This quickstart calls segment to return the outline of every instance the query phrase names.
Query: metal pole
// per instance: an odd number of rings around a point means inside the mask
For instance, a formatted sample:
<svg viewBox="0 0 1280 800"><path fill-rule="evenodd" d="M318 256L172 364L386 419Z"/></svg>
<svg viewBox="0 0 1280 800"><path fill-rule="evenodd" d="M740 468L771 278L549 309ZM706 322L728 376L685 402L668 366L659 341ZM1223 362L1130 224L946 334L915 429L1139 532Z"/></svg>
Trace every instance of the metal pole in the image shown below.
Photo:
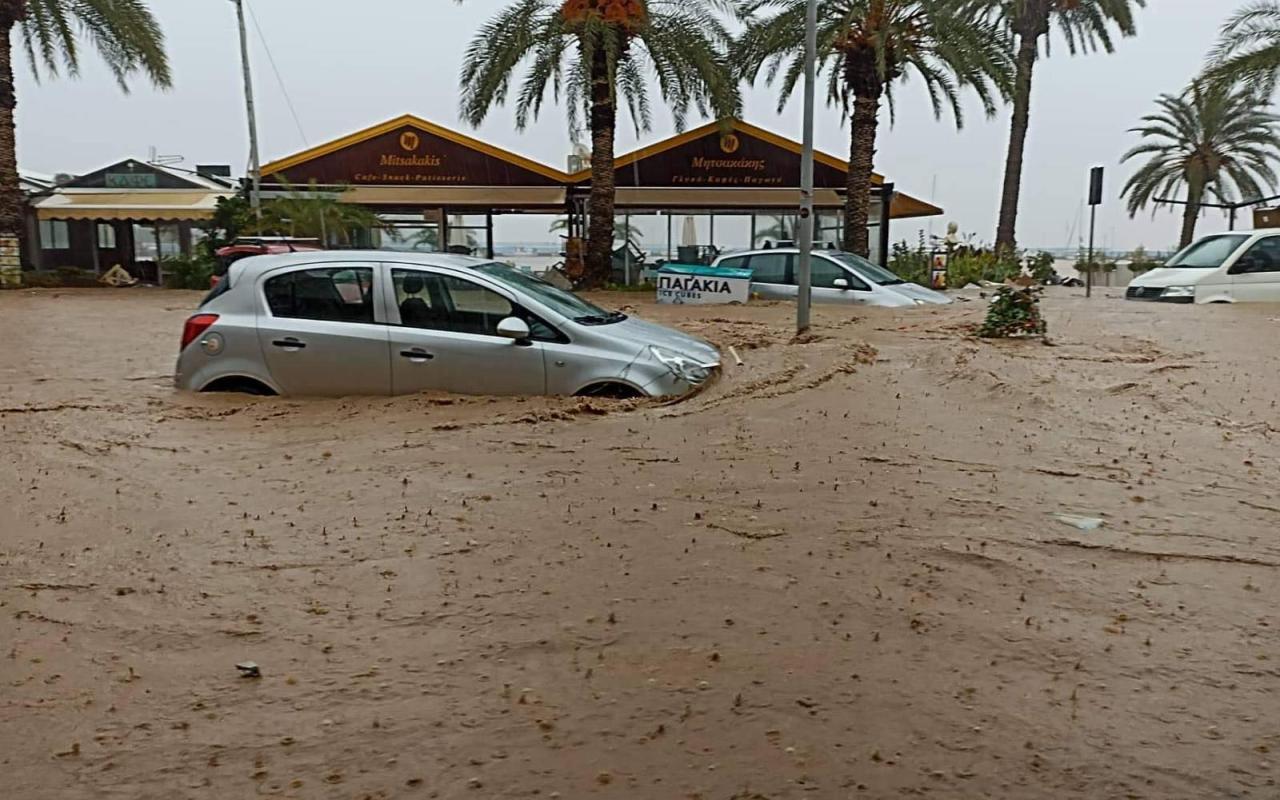
<svg viewBox="0 0 1280 800"><path fill-rule="evenodd" d="M797 304L797 334L804 334L810 327L811 281L811 264L814 234L814 119L815 111L817 0L808 0L806 12L805 45L804 51L805 73L803 117L803 144L801 166L801 181L799 247L797 270L798 293Z"/></svg>
<svg viewBox="0 0 1280 800"><path fill-rule="evenodd" d="M1229 230L1234 232L1236 223L1236 216L1237 208L1236 206L1232 206L1229 211Z"/></svg>
<svg viewBox="0 0 1280 800"><path fill-rule="evenodd" d="M243 70L245 98L247 111L250 149L250 203L257 221L261 224L260 164L256 115L243 4L243 0L232 0L236 8Z"/></svg>
<svg viewBox="0 0 1280 800"><path fill-rule="evenodd" d="M1097 206L1093 205L1091 209L1090 230L1089 237L1086 276L1086 298L1091 297L1093 283L1094 261L1093 255L1094 249L1096 217Z"/></svg>

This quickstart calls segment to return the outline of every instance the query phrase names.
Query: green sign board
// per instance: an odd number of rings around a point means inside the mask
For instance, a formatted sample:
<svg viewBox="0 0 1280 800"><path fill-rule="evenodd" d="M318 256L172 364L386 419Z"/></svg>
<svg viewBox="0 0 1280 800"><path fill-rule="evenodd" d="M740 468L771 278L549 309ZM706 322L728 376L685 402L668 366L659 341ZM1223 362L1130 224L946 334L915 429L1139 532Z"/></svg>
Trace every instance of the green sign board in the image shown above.
<svg viewBox="0 0 1280 800"><path fill-rule="evenodd" d="M105 177L105 184L107 188L140 189L157 188L156 174L149 173L107 173Z"/></svg>

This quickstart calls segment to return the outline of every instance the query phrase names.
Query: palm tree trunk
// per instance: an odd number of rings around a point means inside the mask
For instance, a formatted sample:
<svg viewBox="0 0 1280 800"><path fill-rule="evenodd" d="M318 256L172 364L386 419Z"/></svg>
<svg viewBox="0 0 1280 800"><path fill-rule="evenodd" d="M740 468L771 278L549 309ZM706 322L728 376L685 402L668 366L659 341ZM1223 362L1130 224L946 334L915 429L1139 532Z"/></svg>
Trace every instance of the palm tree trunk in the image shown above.
<svg viewBox="0 0 1280 800"><path fill-rule="evenodd" d="M21 282L21 267L20 246L24 225L24 197L21 190L16 155L14 112L17 105L12 64L11 33L25 11L25 1L5 0L0 5L0 33L4 38L0 45L0 288L19 286Z"/></svg>
<svg viewBox="0 0 1280 800"><path fill-rule="evenodd" d="M592 140L591 167L591 187L587 203L588 225L588 237L585 254L585 271L581 283L584 288L595 288L606 284L612 276L612 258L614 231L616 178L614 149L617 111L614 89L605 50L602 45L598 45L592 56L592 78L590 120Z"/></svg>
<svg viewBox="0 0 1280 800"><path fill-rule="evenodd" d="M1187 204L1184 211L1179 250L1186 247L1193 241L1203 196L1203 188L1192 183L1189 187Z"/></svg>
<svg viewBox="0 0 1280 800"><path fill-rule="evenodd" d="M869 223L869 211L881 89L877 83L875 90L859 94L855 97L851 126L851 145L847 183L844 234L844 247L847 251L870 258ZM881 220L880 225L888 224L889 220Z"/></svg>
<svg viewBox="0 0 1280 800"><path fill-rule="evenodd" d="M1024 32L1019 34L1019 46L1015 58L1016 70L1013 99L1013 111L996 240L996 249L998 253L1012 254L1016 249L1016 226L1026 139L1029 127L1030 101L1034 68L1038 57L1038 34Z"/></svg>

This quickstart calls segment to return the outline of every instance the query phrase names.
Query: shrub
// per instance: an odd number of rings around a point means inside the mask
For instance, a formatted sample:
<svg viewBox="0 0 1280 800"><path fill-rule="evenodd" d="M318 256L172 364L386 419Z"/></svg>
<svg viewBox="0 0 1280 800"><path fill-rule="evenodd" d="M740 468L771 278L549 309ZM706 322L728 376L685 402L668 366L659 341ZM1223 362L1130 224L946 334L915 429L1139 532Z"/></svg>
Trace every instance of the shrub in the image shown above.
<svg viewBox="0 0 1280 800"><path fill-rule="evenodd" d="M1043 289L1037 286L1021 286L1007 285L1000 288L990 306L986 319L978 332L979 336L986 338L1004 338L1022 336L1044 335L1047 331L1047 325L1040 313L1039 304L1039 297Z"/></svg>
<svg viewBox="0 0 1280 800"><path fill-rule="evenodd" d="M94 272L71 267L60 267L47 271L32 271L24 272L22 276L22 285L27 288L82 288L99 286L98 277Z"/></svg>
<svg viewBox="0 0 1280 800"><path fill-rule="evenodd" d="M1040 283L1046 283L1055 273L1054 265L1056 259L1052 254L1042 251L1026 257L1027 270L1030 276Z"/></svg>
<svg viewBox="0 0 1280 800"><path fill-rule="evenodd" d="M194 255L189 257L185 256L164 258L161 263L165 286L172 289L187 289L204 290L209 288L215 265L213 260L203 255Z"/></svg>
<svg viewBox="0 0 1280 800"><path fill-rule="evenodd" d="M960 288L972 283L983 281L1002 283L1021 274L1021 267L1017 260L1002 258L992 251L978 250L979 251L960 252L951 256L948 263L948 286L955 288Z"/></svg>
<svg viewBox="0 0 1280 800"><path fill-rule="evenodd" d="M1087 253L1079 251L1074 267L1082 275L1091 272L1097 273L1101 272L1106 273L1114 272L1117 268L1117 260L1099 252L1094 252L1092 263L1089 262Z"/></svg>
<svg viewBox="0 0 1280 800"><path fill-rule="evenodd" d="M925 243L923 230L919 235L919 241L915 248L910 247L905 240L893 244L888 268L899 277L908 282L928 286L930 281L931 255Z"/></svg>
<svg viewBox="0 0 1280 800"><path fill-rule="evenodd" d="M1129 270L1134 274L1140 274L1151 270L1161 266L1162 262L1148 255L1144 247L1140 246L1132 251L1129 256L1130 263Z"/></svg>

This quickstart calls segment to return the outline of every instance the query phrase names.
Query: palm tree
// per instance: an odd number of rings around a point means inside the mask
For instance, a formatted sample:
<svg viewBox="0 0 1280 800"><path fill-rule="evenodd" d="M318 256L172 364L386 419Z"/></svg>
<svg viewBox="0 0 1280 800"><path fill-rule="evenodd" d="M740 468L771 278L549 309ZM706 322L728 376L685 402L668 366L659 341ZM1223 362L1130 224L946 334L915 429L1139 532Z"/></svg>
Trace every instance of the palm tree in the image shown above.
<svg viewBox="0 0 1280 800"><path fill-rule="evenodd" d="M1223 25L1220 41L1210 55L1209 77L1253 85L1268 96L1273 91L1280 73L1280 0L1258 0L1242 8Z"/></svg>
<svg viewBox="0 0 1280 800"><path fill-rule="evenodd" d="M1045 56L1049 53L1048 34L1056 21L1071 53L1097 51L1113 52L1112 25L1123 36L1135 35L1134 11L1145 6L1146 0L998 0L1000 17L1015 43L1015 73L1012 116L996 242L997 252L1012 253L1016 248L1016 227L1026 140L1030 118L1030 102L1034 69L1040 57L1041 42L1044 38Z"/></svg>
<svg viewBox="0 0 1280 800"><path fill-rule="evenodd" d="M1254 89L1199 79L1180 95L1163 95L1157 100L1158 112L1143 117L1141 126L1131 129L1145 140L1123 156L1122 161L1149 155L1147 162L1126 182L1121 196L1127 196L1130 216L1152 204L1157 208L1167 199L1185 189L1186 199L1180 243L1184 247L1192 241L1202 203L1209 199L1224 203L1263 196L1263 190L1274 187L1278 178L1272 165L1280 156L1280 117L1267 110L1267 103Z"/></svg>
<svg viewBox="0 0 1280 800"><path fill-rule="evenodd" d="M294 237L319 239L324 247L335 245L341 247L353 245L361 232L388 227L385 222L375 213L365 207L340 201L341 192L322 192L313 180L307 190L301 190L288 183L284 184L287 193L262 203L262 221L257 226L261 232Z"/></svg>
<svg viewBox="0 0 1280 800"><path fill-rule="evenodd" d="M591 188L587 206L588 224L585 285L599 285L609 280L614 229L615 170L614 149L619 100L625 104L638 132L650 128L651 112L645 73L656 75L659 93L681 128L691 107L703 116L732 117L740 109L740 95L726 53L730 36L713 10L729 5L725 0L518 0L479 30L467 51L461 72L462 116L473 125L479 126L493 107L507 102L513 79L523 62L528 64L515 98L516 125L521 129L538 116L549 87L557 103L563 96L574 135L584 113L591 136Z"/></svg>
<svg viewBox="0 0 1280 800"><path fill-rule="evenodd" d="M142 0L0 0L0 104L0 249L15 252L23 230L23 197L19 182L16 151L14 114L16 101L11 41L15 26L20 32L22 43L38 78L42 66L52 77L63 71L73 76L79 73L82 38L95 47L123 90L127 91L127 77L142 71L157 87L169 87L171 78L160 27ZM20 283L21 270L0 263L0 286Z"/></svg>
<svg viewBox="0 0 1280 800"><path fill-rule="evenodd" d="M622 242L624 246L633 246L638 249L641 245L644 236L642 231L630 225L624 219L615 221L613 237L614 242ZM552 233L565 231L569 229L568 219L562 217L553 221L549 228Z"/></svg>
<svg viewBox="0 0 1280 800"><path fill-rule="evenodd" d="M879 111L882 99L888 98L892 110L894 85L914 73L925 83L937 117L945 106L952 110L958 127L963 122L959 93L962 87L974 88L988 116L996 112L996 98L1007 93L1012 69L1004 34L985 11L984 4L973 0L819 0L818 61L828 75L828 101L851 117L851 137L844 232L844 248L864 256L869 256L869 208ZM746 80L753 83L762 68L770 85L781 75L780 113L802 77L806 0L747 0L742 11L752 16L770 10L773 15L751 18L735 49L734 58Z"/></svg>

